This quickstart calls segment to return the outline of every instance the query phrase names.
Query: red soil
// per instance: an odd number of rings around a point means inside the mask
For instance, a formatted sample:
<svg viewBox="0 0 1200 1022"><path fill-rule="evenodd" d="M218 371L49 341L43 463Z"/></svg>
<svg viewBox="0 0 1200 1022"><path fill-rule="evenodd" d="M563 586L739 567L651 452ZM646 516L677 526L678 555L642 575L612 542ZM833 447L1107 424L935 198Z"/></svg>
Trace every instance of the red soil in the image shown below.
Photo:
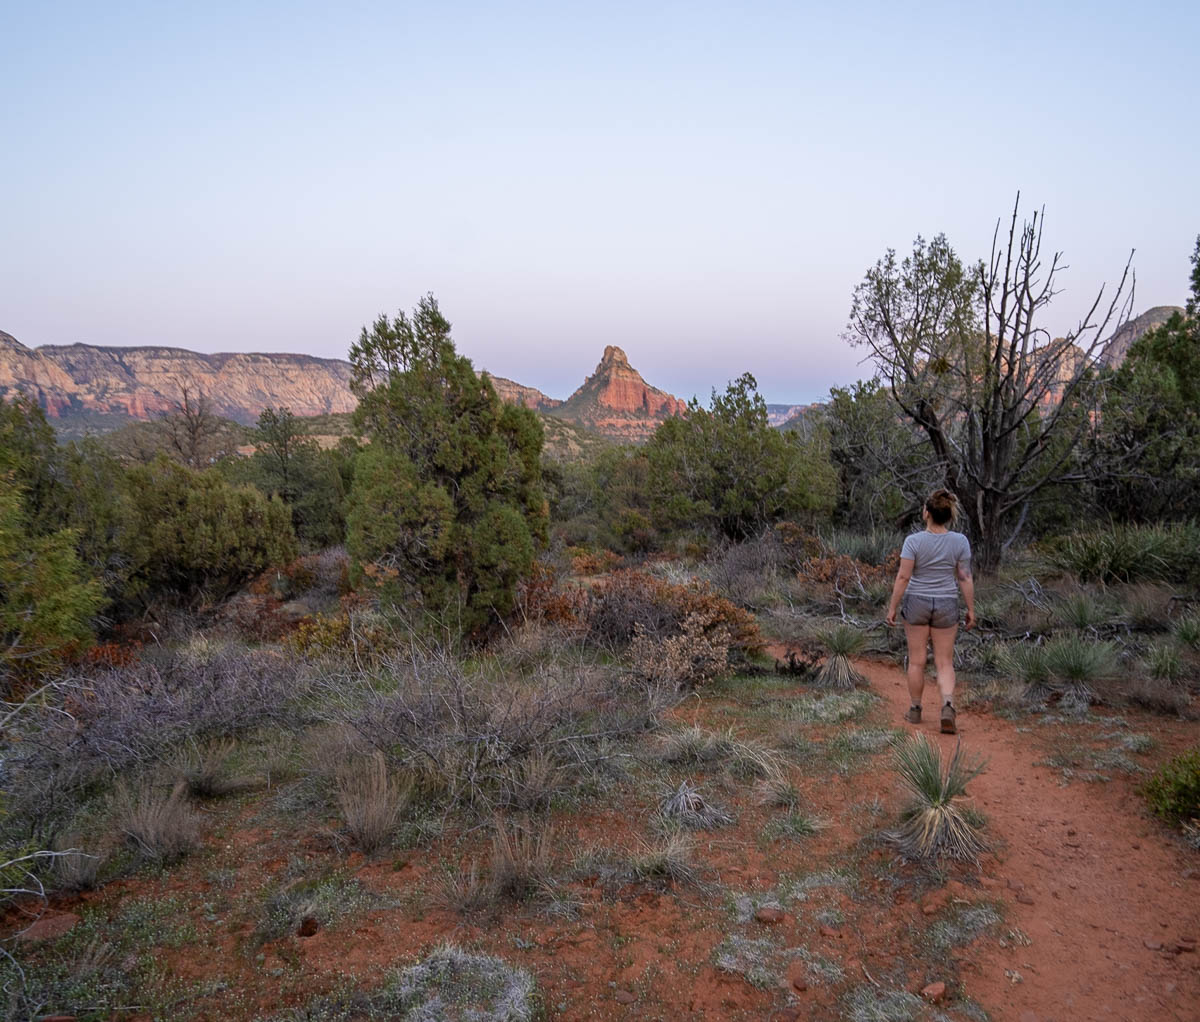
<svg viewBox="0 0 1200 1022"><path fill-rule="evenodd" d="M1200 954L1168 950L1179 939L1200 936L1200 859L1147 814L1133 778L1118 773L1108 783L1064 782L1056 771L1034 764L1046 754L1040 741L1059 726L1010 721L965 709L959 719L963 746L988 760L988 769L970 785L997 849L984 860L982 875L962 868L939 890L922 870L899 863L872 837L899 813L901 798L885 757L858 771L790 769L809 811L830 825L810 839L771 841L762 831L781 811L755 805L748 783L732 781L720 771L681 771L738 816L732 827L696 834L696 856L705 885L662 890L641 883L607 888L598 877L582 877L568 885L579 909L572 919L554 919L532 907L508 906L492 917L466 918L440 906L437 881L446 865L487 860L488 840L483 829L379 861L340 853L324 820L279 820L277 829L250 822L258 804L222 809L206 850L164 876L136 876L88 896L84 904L115 910L125 897L178 897L202 938L192 946L160 952L171 972L184 981L222 979L225 991L190 1003L198 1020L248 1019L293 1007L347 979L368 988L445 940L496 954L536 975L550 1020L843 1019L843 997L853 988L903 988L915 993L934 981L946 982L954 1019L955 998L970 997L999 1022L1200 1018ZM290 935L256 949L250 941L265 892L285 869L289 856L309 860L314 869L343 868L390 904L306 936ZM808 951L842 967L841 980L758 986L716 967L716 949L732 934ZM770 711L774 700L795 698L807 689L788 686L734 700L690 700L674 712L677 720L717 729L735 723L742 736L778 740L781 730L829 738L840 729L788 725ZM646 839L653 795L640 802L554 815L562 857L589 846L631 847ZM855 872L857 888L815 890L806 902L783 899L784 917L777 922L736 922L730 902L738 894L765 896L776 886L817 870L848 866ZM953 901L1002 903L1000 931L931 959L923 935ZM902 674L890 665L861 663L873 689L886 700L879 721L898 725L907 702ZM1195 724L1129 715L1156 738L1155 763L1197 739ZM955 739L938 734L936 718L919 729L949 752ZM206 921L203 902L230 901L217 924ZM1004 931L1021 931L1030 939L1002 941ZM78 900L54 907L78 911Z"/></svg>
<svg viewBox="0 0 1200 1022"><path fill-rule="evenodd" d="M1200 1019L1200 954L1164 951L1180 937L1200 938L1200 860L1147 814L1135 780L1118 774L1107 783L1063 782L1055 770L1035 764L1045 753L1024 729L994 716L960 711L958 724L963 747L988 759L987 770L971 784L971 794L989 818L988 831L1004 840L1003 852L985 862L985 872L1004 886L996 888L1007 903L1005 923L1023 929L1033 944L980 955L964 978L966 989L997 1021ZM903 674L891 666L861 663L875 691L887 699L898 721L909 705ZM1169 752L1197 738L1196 724L1141 720ZM926 722L916 728L950 752L957 739L939 734L936 690L926 692ZM1015 984L1005 970L1021 975Z"/></svg>

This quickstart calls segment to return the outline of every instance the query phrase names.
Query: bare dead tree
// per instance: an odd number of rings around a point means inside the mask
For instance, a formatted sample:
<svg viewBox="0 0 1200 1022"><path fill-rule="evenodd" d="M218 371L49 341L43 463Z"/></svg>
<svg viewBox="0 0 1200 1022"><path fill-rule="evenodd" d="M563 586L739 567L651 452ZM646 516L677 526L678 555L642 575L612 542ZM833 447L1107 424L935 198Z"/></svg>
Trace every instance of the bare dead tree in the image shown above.
<svg viewBox="0 0 1200 1022"><path fill-rule="evenodd" d="M180 388L180 396L171 412L162 417L160 424L167 447L176 458L191 469L203 469L226 453L224 422L215 414L211 400L203 390L184 383Z"/></svg>
<svg viewBox="0 0 1200 1022"><path fill-rule="evenodd" d="M958 495L970 527L977 565L993 571L1022 524L1031 499L1045 486L1083 476L1072 468L1072 453L1089 426L1090 390L1103 340L1128 318L1133 298L1132 254L1108 303L1102 286L1079 323L1063 337L1052 338L1039 321L1059 291L1055 281L1066 266L1057 252L1045 264L1042 255L1043 210L1022 222L1018 193L1006 238L998 221L989 260L965 268L941 234L928 245L918 237L912 256L898 263L892 250L869 271L854 293L847 338L851 344L864 345L896 404L926 435L947 487Z"/></svg>

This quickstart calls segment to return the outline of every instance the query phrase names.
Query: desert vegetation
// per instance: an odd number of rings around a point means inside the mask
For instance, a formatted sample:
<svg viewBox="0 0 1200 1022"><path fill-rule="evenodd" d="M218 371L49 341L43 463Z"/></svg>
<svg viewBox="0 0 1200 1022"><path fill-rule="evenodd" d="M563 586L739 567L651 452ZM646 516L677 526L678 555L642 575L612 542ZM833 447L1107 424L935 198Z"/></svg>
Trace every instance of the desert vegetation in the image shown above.
<svg viewBox="0 0 1200 1022"><path fill-rule="evenodd" d="M141 453L89 440L60 445L34 402L0 406L0 772L6 936L0 946L5 1017L214 1019L489 1018L679 1017L679 988L706 1017L940 1018L979 1019L1002 1005L977 1001L979 961L997 962L1030 939L1005 913L1029 906L1004 799L1056 799L1065 784L1115 814L1165 861L1200 846L1195 713L1200 674L1200 527L1180 509L1198 506L1195 401L1200 245L1188 312L1137 341L1119 370L1092 362L1052 381L1068 345L1036 345L1026 328L1041 300L995 321L1009 265L1034 276L1041 226L1014 221L1007 248L972 272L942 239L876 265L855 295L851 327L888 372L842 391L786 433L772 429L751 375L662 424L644 446L601 445L577 461L545 460L537 417L507 404L456 350L435 299L366 327L352 352L358 435L321 450L287 409L269 409L247 435L254 453L232 454L198 395L189 395ZM964 725L959 747L900 732L902 634L882 622L904 535L934 482L1003 497L978 501L966 525L983 549L977 628L958 642ZM917 332L934 346L911 352L885 302L897 280L943 295L948 317ZM984 737L1028 756L1004 772L981 760ZM971 446L1003 448L997 475L979 476ZM976 421L990 399L1003 424ZM1016 431L1032 449L1004 447Z"/></svg>

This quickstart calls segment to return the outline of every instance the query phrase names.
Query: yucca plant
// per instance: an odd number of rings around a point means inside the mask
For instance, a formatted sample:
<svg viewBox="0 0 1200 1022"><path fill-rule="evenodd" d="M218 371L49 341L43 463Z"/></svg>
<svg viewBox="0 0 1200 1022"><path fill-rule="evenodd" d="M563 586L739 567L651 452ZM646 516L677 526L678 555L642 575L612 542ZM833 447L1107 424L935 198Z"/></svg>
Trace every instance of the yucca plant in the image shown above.
<svg viewBox="0 0 1200 1022"><path fill-rule="evenodd" d="M861 654L867 643L866 633L850 625L839 624L817 633L816 638L827 650L828 656L824 664L819 668L815 679L818 684L838 689L853 690L857 685L866 685L866 680L851 664L850 657Z"/></svg>
<svg viewBox="0 0 1200 1022"><path fill-rule="evenodd" d="M1015 642L1007 645L1002 652L1003 669L1024 685L1023 697L1027 702L1037 704L1044 703L1050 693L1049 680L1049 671L1043 646L1026 642Z"/></svg>
<svg viewBox="0 0 1200 1022"><path fill-rule="evenodd" d="M1083 709L1098 700L1093 685L1114 678L1117 670L1117 657L1113 644L1074 634L1054 638L1046 644L1044 656L1051 684L1060 694L1062 704Z"/></svg>
<svg viewBox="0 0 1200 1022"><path fill-rule="evenodd" d="M1192 614L1177 620L1174 624L1172 630L1175 639L1182 644L1193 649L1200 649L1200 615Z"/></svg>
<svg viewBox="0 0 1200 1022"><path fill-rule="evenodd" d="M1055 616L1064 623L1081 631L1086 631L1107 623L1111 617L1110 608L1101 598L1084 591L1078 591L1062 599L1055 608Z"/></svg>
<svg viewBox="0 0 1200 1022"><path fill-rule="evenodd" d="M901 826L892 837L904 855L913 859L951 858L977 864L980 855L987 847L972 817L959 800L965 797L967 784L984 771L983 762L966 760L959 742L944 771L940 750L928 742L923 734L917 734L898 747L895 756L896 769L913 799L904 814Z"/></svg>
<svg viewBox="0 0 1200 1022"><path fill-rule="evenodd" d="M1146 667L1150 676L1158 681L1174 682L1180 679L1183 673L1183 662L1176 647L1169 643L1161 643L1150 646L1145 659Z"/></svg>

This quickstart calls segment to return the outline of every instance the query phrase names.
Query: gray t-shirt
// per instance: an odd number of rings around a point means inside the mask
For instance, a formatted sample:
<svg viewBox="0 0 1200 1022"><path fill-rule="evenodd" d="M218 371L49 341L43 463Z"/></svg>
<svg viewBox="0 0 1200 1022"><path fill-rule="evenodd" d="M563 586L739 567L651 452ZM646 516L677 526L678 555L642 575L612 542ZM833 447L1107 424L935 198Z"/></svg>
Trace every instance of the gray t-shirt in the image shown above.
<svg viewBox="0 0 1200 1022"><path fill-rule="evenodd" d="M909 535L903 543L901 558L911 558L914 563L912 575L906 590L907 594L934 598L957 597L958 591L956 568L961 564L969 565L971 554L969 542L963 534L955 532L935 533L926 530Z"/></svg>

